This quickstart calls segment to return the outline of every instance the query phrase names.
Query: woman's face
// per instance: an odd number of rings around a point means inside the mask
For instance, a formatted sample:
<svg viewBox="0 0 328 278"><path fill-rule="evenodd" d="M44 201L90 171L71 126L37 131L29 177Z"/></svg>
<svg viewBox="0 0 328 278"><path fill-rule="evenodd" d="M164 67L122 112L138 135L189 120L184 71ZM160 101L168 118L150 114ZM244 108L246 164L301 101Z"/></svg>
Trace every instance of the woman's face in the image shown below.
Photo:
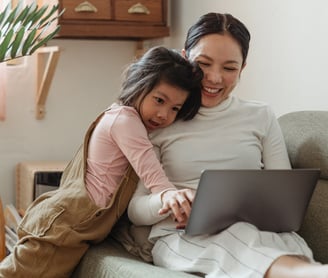
<svg viewBox="0 0 328 278"><path fill-rule="evenodd" d="M188 60L197 62L204 73L204 77L202 81L202 106L207 107L215 107L228 97L237 84L243 67L242 63L243 59L241 49L239 45L230 35L211 34L203 37L199 41L190 51Z"/></svg>

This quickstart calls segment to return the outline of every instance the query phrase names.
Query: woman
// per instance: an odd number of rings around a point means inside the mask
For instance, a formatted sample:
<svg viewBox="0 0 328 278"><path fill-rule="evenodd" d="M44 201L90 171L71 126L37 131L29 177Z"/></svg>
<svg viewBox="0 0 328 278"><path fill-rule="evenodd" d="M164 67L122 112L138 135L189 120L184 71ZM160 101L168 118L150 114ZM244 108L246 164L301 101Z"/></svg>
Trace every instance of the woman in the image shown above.
<svg viewBox="0 0 328 278"><path fill-rule="evenodd" d="M152 194L139 184L137 190L130 203L128 211L130 220L137 225L153 225L149 237L154 244L152 251L154 263L159 266L182 271L204 273L208 277L280 277L328 277L328 266L317 264L313 261L312 253L303 239L295 233L277 233L260 231L253 225L243 222L236 223L219 234L191 237L171 230L177 226L183 226L190 212L190 206L202 170L211 168L250 169L264 169L291 168L282 134L277 121L269 106L259 102L240 100L232 94L246 65L246 61L249 45L250 35L246 27L239 20L228 14L209 13L203 16L189 29L183 54L188 59L199 64L204 74L202 82L202 106L195 118L189 122L177 122L163 132L159 131L152 134L151 140L160 158L169 180L182 190L175 192L169 191L163 194Z"/></svg>

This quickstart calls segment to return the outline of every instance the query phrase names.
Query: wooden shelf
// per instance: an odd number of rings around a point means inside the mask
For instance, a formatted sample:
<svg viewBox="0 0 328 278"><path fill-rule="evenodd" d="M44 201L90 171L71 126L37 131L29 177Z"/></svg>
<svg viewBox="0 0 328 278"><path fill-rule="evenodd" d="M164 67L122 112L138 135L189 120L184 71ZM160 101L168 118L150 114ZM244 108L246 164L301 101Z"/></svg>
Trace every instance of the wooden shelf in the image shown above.
<svg viewBox="0 0 328 278"><path fill-rule="evenodd" d="M81 22L77 22L74 24L67 24L63 21L61 24L61 30L59 34L56 38L62 39L63 38L68 38L75 39L73 38L96 39L111 39L140 40L160 38L169 36L169 27L165 26L138 25L138 26L130 24L122 25L118 25L114 23L110 24L102 24L96 23L92 24L88 24Z"/></svg>
<svg viewBox="0 0 328 278"><path fill-rule="evenodd" d="M36 105L36 119L43 119L45 115L45 105L50 87L55 71L59 57L60 52L59 51L59 47L55 46L49 47L43 47L38 49L36 53L37 57L37 82Z"/></svg>

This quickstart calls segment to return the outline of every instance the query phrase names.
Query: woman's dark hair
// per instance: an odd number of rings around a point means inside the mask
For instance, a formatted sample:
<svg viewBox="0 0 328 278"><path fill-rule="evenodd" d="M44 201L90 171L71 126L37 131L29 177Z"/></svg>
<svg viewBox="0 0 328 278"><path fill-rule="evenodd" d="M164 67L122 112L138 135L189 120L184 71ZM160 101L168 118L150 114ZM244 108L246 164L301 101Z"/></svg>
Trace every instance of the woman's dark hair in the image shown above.
<svg viewBox="0 0 328 278"><path fill-rule="evenodd" d="M190 51L198 42L201 38L207 35L212 34L230 34L237 42L240 46L242 54L243 60L243 66L246 62L249 48L250 34L246 26L240 21L234 17L230 14L212 13L207 13L199 18L197 22L189 28L186 39L184 47L188 58Z"/></svg>
<svg viewBox="0 0 328 278"><path fill-rule="evenodd" d="M122 105L135 106L139 99L143 100L145 96L153 90L153 88L161 82L167 83L173 86L189 92L188 97L178 113L176 119L190 120L196 115L201 104L201 81L203 77L203 73L197 65L191 63L180 55L177 51L168 49L162 46L158 46L150 49L138 60L127 68L125 72L125 78L122 84L119 100Z"/></svg>

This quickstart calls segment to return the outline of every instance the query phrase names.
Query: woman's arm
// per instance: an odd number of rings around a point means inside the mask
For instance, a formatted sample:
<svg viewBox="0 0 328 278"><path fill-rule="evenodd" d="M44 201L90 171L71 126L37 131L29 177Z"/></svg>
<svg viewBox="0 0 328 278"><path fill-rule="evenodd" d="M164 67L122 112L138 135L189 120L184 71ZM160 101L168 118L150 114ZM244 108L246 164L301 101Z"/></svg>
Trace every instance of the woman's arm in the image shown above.
<svg viewBox="0 0 328 278"><path fill-rule="evenodd" d="M161 193L153 194L148 190L145 187L141 181L139 181L137 188L128 206L128 216L135 225L152 225L164 219L170 215L177 221L177 227L183 227L190 215L192 202L195 194L195 190L189 189L172 190Z"/></svg>
<svg viewBox="0 0 328 278"><path fill-rule="evenodd" d="M160 193L156 194L152 194L148 189L146 189L141 179L138 184L137 188L129 204L128 209L128 216L131 221L136 225L152 225L166 218L169 214L163 215L159 215L159 211L162 207L162 205Z"/></svg>
<svg viewBox="0 0 328 278"><path fill-rule="evenodd" d="M262 145L263 143L263 152L262 156L265 169L287 169L291 168L290 162L287 151L283 135L279 124L273 112L269 108L268 114L269 112L269 119L271 120L268 126L267 134L263 140Z"/></svg>

